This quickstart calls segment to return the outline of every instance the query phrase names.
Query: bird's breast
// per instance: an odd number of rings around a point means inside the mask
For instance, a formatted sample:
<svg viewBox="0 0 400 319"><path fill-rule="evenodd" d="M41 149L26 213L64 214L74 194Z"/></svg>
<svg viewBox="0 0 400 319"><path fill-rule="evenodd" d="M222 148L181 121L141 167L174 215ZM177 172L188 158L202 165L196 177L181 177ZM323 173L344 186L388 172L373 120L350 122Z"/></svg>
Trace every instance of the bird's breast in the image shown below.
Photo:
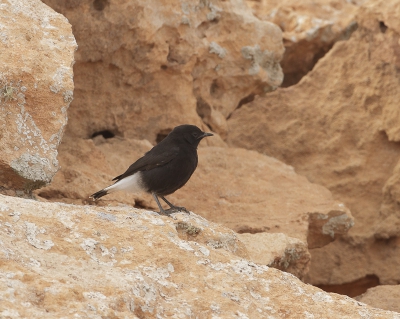
<svg viewBox="0 0 400 319"><path fill-rule="evenodd" d="M198 160L197 153L193 154L180 154L164 166L158 167L151 170L142 172L143 180L149 192L153 192L159 195L164 196L172 193L186 184L197 167Z"/></svg>

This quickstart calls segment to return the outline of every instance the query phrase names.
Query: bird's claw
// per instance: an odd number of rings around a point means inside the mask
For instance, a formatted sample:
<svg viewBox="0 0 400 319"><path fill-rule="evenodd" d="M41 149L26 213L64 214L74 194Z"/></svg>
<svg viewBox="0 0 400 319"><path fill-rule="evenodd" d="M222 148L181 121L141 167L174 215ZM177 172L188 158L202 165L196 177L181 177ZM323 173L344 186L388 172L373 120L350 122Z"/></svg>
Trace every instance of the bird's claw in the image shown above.
<svg viewBox="0 0 400 319"><path fill-rule="evenodd" d="M190 212L184 207L179 207L175 206L165 210L161 211L160 214L164 215L169 216L174 213L184 212L185 213L190 214Z"/></svg>
<svg viewBox="0 0 400 319"><path fill-rule="evenodd" d="M167 210L171 210L177 212L183 212L189 214L191 213L184 207L174 206L175 207L171 207L171 208Z"/></svg>

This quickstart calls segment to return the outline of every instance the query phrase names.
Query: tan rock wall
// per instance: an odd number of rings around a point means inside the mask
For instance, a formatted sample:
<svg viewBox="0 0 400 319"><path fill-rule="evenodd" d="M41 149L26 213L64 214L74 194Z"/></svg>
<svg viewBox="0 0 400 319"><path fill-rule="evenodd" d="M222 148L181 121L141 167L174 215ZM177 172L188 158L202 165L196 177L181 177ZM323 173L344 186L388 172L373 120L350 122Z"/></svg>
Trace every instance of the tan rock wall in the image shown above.
<svg viewBox="0 0 400 319"><path fill-rule="evenodd" d="M285 89L279 89L246 105L234 112L228 122L229 131L228 138L230 145L251 148L277 158L294 166L297 172L304 175L311 181L325 186L332 191L334 198L342 200L350 209L355 218L355 226L346 238L313 252L309 278L312 283L337 284L352 281L371 274L377 275L383 283L394 283L400 280L398 269L400 253L397 247L399 228L397 207L397 168L400 152L397 142L400 119L398 115L399 87L400 82L398 53L400 34L398 19L400 7L398 1L386 2L370 0L361 5L357 19L358 27L349 40L336 43L330 52L318 62L314 69L295 86Z"/></svg>
<svg viewBox="0 0 400 319"><path fill-rule="evenodd" d="M154 143L158 135L170 130L178 124L187 123L202 125L201 118L225 139L227 127L225 119L239 104L244 97L271 90L281 84L283 76L279 63L283 53L281 30L274 24L257 20L242 1L190 1L183 3L179 1L141 1L115 0L104 2L83 1L73 2L46 0L45 2L66 16L74 27L74 31L79 47L76 55L75 76L75 98L69 113L68 134L78 137L89 138L95 132L109 130L120 136L146 139Z"/></svg>

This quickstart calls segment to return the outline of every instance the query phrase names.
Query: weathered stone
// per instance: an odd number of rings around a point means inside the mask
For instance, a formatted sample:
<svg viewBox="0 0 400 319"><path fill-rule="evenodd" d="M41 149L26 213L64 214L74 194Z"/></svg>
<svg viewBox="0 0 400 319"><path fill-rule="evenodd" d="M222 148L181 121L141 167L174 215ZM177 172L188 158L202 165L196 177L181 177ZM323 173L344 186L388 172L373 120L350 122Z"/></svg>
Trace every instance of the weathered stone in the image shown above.
<svg viewBox="0 0 400 319"><path fill-rule="evenodd" d="M360 7L357 20L359 26L348 41L337 42L329 53L319 61L313 70L296 85L286 89L280 89L243 106L232 114L228 122L229 129L228 142L233 146L250 148L277 158L295 167L297 173L304 175L312 182L323 185L332 191L334 198L343 201L355 217L355 226L346 237L312 253L312 259L308 281L314 284L335 284L348 283L369 275L377 275L381 283L391 284L400 282L399 267L400 263L398 193L398 165L400 150L397 143L400 139L399 87L400 79L398 53L400 49L400 23L397 17L400 10L400 4L396 1L384 1L370 0Z"/></svg>
<svg viewBox="0 0 400 319"><path fill-rule="evenodd" d="M378 307L382 309L400 312L400 302L399 304L400 296L400 285L382 285L372 288L368 289L367 292L362 295L355 298L357 300L367 304L374 307Z"/></svg>
<svg viewBox="0 0 400 319"><path fill-rule="evenodd" d="M267 265L290 273L301 279L308 272L308 268L311 257L308 249L307 244L295 238L289 237L281 233L264 233L266 232L253 234L249 233L238 234L238 239L245 244L249 255L249 260L259 264Z"/></svg>
<svg viewBox="0 0 400 319"><path fill-rule="evenodd" d="M272 158L248 150L213 147L199 147L199 166L185 187L167 197L174 203L195 211L210 220L223 224L240 233L266 232L271 233L283 233L291 238L287 250L296 245L299 258L281 256L284 264L290 259L290 265L282 268L278 261L275 265L302 277L307 270L307 258L306 247L314 248L323 246L346 233L354 223L350 213L344 205L334 201L329 191L323 187L310 183L303 177L296 174L292 168ZM129 165L151 148L151 144L146 141L115 138L107 139L97 138L93 141L76 138L66 137L60 146L60 157L61 169L54 179L52 184L37 191L37 196L52 201L61 201L78 204L117 205L133 205L155 210L159 209L150 194L132 194L121 192L111 193L95 203L87 197L98 190L112 183L111 179L124 172ZM294 238L298 239L302 244L297 245Z"/></svg>
<svg viewBox="0 0 400 319"><path fill-rule="evenodd" d="M252 7L254 14L262 20L273 22L282 29L285 52L281 64L285 76L282 86L285 87L296 84L305 75L312 69L317 61L328 52L336 41L348 39L353 31L358 27L355 18L358 9L356 1L336 0L304 0L300 1L296 0L260 0L256 1L248 0L247 3Z"/></svg>
<svg viewBox="0 0 400 319"><path fill-rule="evenodd" d="M73 26L79 47L76 55L75 74L75 96L69 115L70 120L67 133L73 136L88 138L98 131L109 130L114 134L130 138L146 139L153 143L165 132L182 123L189 123L201 126L202 122L198 112L212 129L222 136L226 136L226 118L239 104L244 97L273 89L281 84L283 76L279 63L284 50L280 28L271 23L258 20L242 1L205 1L191 0L184 3L177 1L136 1L124 0L67 2L62 0L44 0L47 4L66 16ZM201 115L205 112L211 115Z"/></svg>
<svg viewBox="0 0 400 319"><path fill-rule="evenodd" d="M198 213L206 218L224 225L240 233L254 233L259 232L282 233L290 237L298 238L310 248L319 247L330 242L346 233L353 224L352 216L344 205L333 200L329 191L319 185L310 183L303 177L295 173L292 167L282 163L275 159L255 152L237 148L226 148L206 147L199 150L199 165L195 173L184 189L169 197L181 205L195 209ZM315 223L313 217L316 213L327 223L337 225L330 228L322 224ZM343 219L337 218L339 212ZM320 236L324 237L324 241L319 240ZM218 214L213 213L217 210Z"/></svg>
<svg viewBox="0 0 400 319"><path fill-rule="evenodd" d="M285 318L289 317L304 318L399 318L399 314L370 307L344 296L329 294L302 282L292 275L241 258L240 242L232 231L212 223L194 214L174 214L175 219L132 208L78 206L56 203L44 203L0 195L0 254L2 261L0 272L1 317L9 318L47 318L74 317L103 318L169 318L174 317L213 318Z"/></svg>
<svg viewBox="0 0 400 319"><path fill-rule="evenodd" d="M65 17L55 12L39 0L8 0L0 4L0 41L1 45L0 56L0 183L3 190L9 189L29 191L50 182L59 167L57 159L57 148L63 135L64 127L67 122L67 110L73 96L72 65L74 60L73 55L76 48L76 43L71 30L71 26Z"/></svg>

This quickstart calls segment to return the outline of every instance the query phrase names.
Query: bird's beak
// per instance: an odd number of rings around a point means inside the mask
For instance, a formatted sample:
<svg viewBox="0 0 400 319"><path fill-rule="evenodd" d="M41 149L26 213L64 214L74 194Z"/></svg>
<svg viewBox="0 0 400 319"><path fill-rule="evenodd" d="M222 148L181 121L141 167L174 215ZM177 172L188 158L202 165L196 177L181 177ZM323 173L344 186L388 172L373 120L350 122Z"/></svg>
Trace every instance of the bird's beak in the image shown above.
<svg viewBox="0 0 400 319"><path fill-rule="evenodd" d="M201 139L205 137L212 136L214 135L211 133L205 133L207 132L204 133L197 138L200 139Z"/></svg>

